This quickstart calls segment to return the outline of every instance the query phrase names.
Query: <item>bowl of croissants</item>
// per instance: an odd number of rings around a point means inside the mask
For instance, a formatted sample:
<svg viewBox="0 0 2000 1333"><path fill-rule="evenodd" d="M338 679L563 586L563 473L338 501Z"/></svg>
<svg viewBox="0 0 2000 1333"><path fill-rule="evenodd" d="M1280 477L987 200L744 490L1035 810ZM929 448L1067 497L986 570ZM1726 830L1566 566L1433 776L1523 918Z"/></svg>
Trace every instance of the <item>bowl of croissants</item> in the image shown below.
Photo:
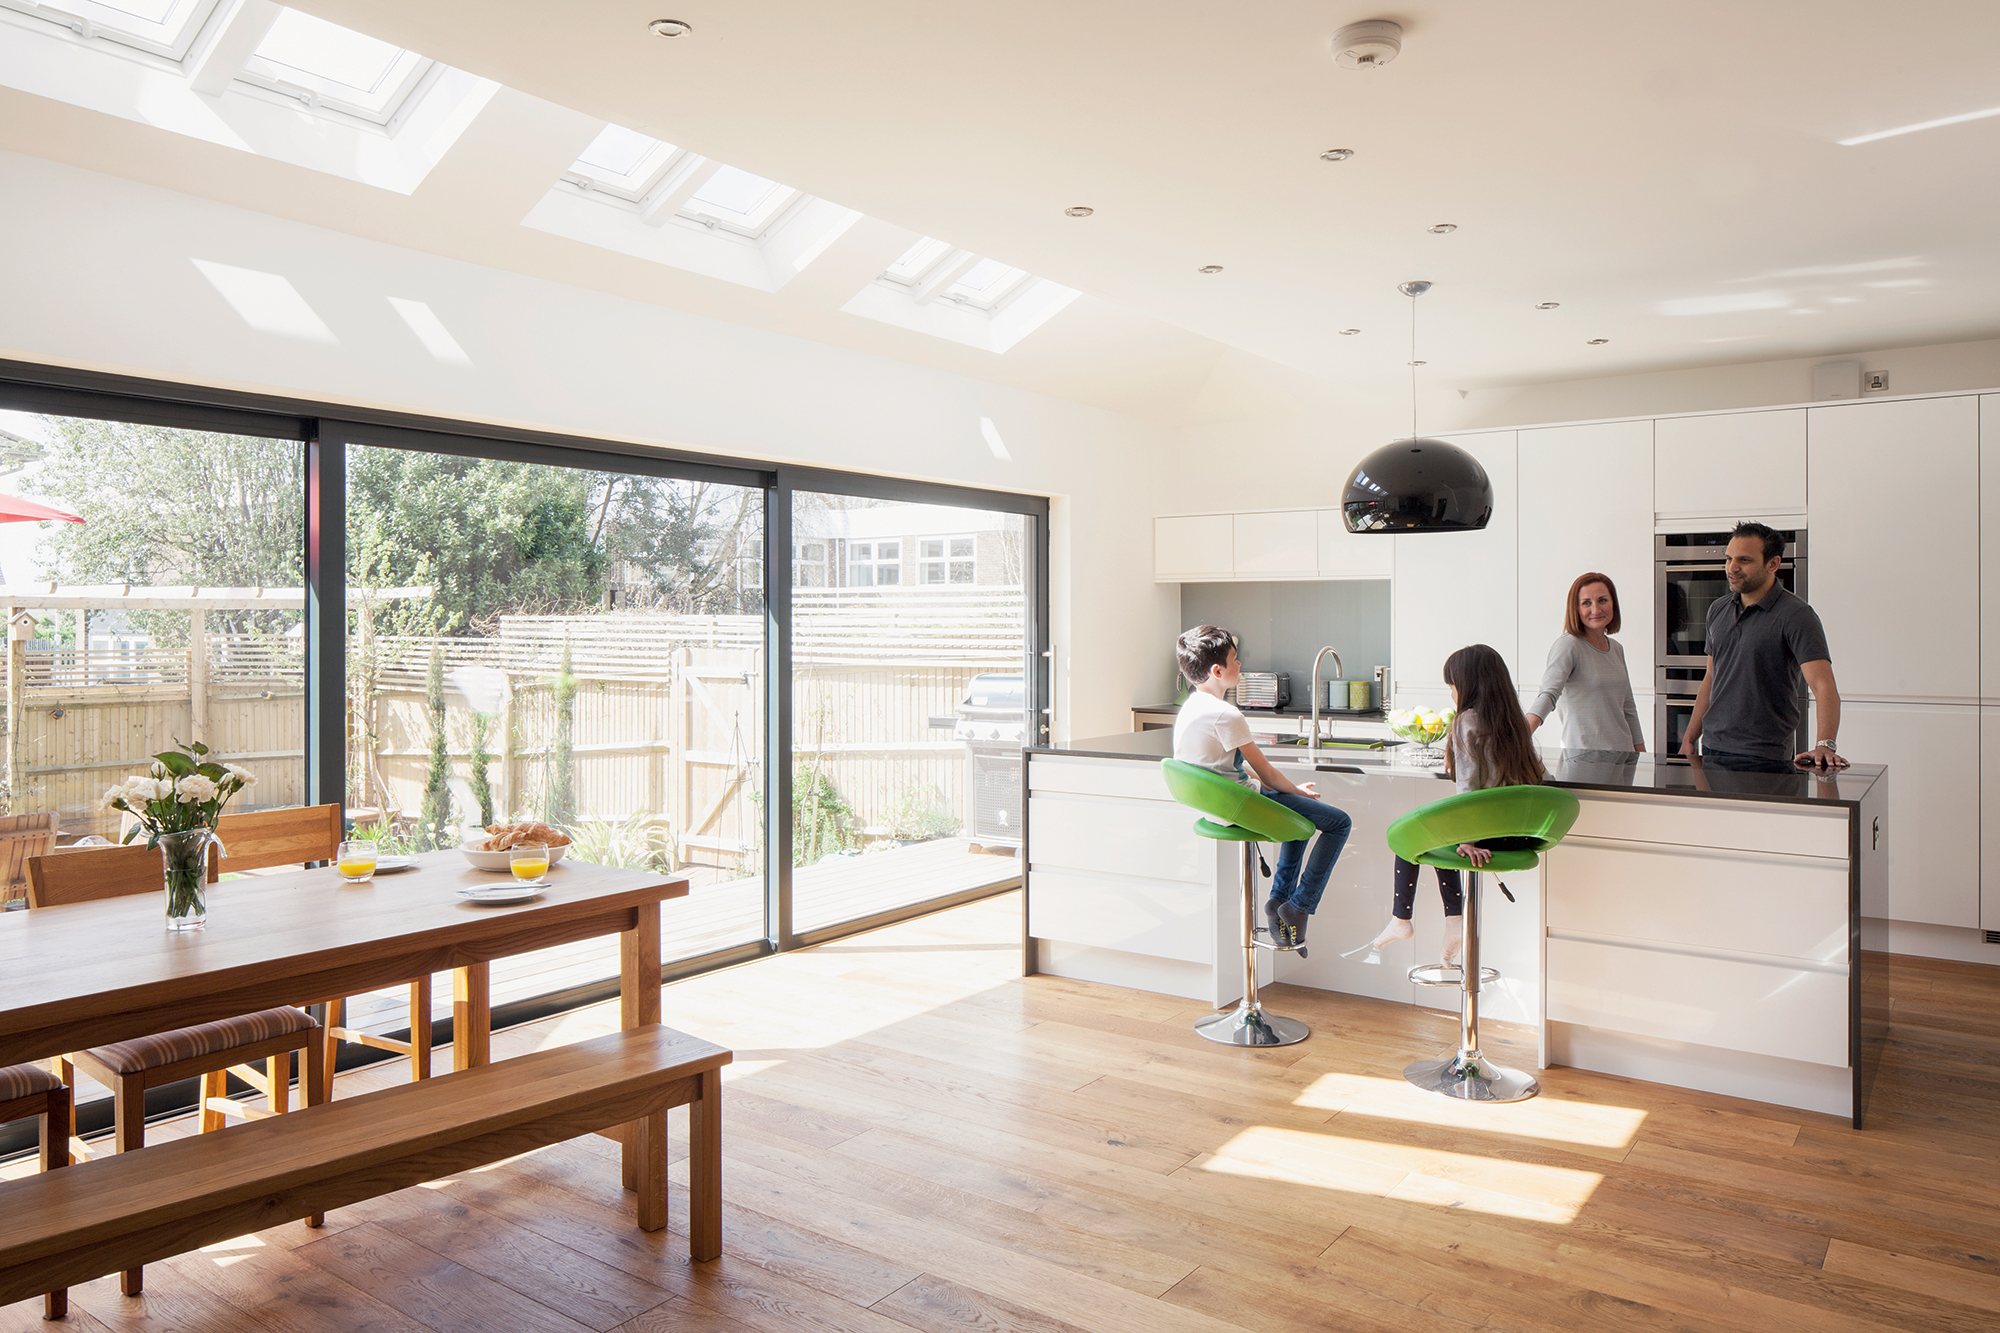
<svg viewBox="0 0 2000 1333"><path fill-rule="evenodd" d="M468 862L478 870L509 871L512 850L523 843L539 843L547 847L551 864L560 861L567 852L571 839L563 831L541 822L489 825L482 830L468 829L465 841L459 849Z"/></svg>

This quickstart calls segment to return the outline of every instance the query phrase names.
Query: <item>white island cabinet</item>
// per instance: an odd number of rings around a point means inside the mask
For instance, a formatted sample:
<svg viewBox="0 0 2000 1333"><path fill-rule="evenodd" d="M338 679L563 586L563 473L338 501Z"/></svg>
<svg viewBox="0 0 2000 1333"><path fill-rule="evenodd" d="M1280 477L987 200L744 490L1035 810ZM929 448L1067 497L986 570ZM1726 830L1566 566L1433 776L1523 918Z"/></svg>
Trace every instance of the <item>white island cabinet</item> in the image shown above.
<svg viewBox="0 0 2000 1333"><path fill-rule="evenodd" d="M1542 1064L1592 1069L1860 1119L1862 1086L1859 931L1864 903L1885 900L1889 848L1886 770L1860 766L1829 777L1699 770L1626 756L1578 756L1546 751L1554 783L1576 793L1583 809L1572 834L1533 871L1499 875L1514 897L1485 892L1481 960L1502 974L1481 998L1486 1020L1521 1025L1538 1038ZM1194 833L1195 814L1168 794L1158 764L1172 749L1166 732L1150 731L1029 749L1024 853L1026 969L1180 996L1221 1009L1240 998L1238 848ZM1411 985L1408 968L1435 960L1443 921L1431 873L1420 879L1414 940L1389 946L1379 967L1340 955L1372 936L1386 918L1392 874L1384 830L1398 815L1452 793L1435 771L1386 758L1327 758L1310 770L1295 756L1273 756L1298 781L1316 781L1323 799L1348 812L1353 828L1308 931L1309 957L1259 951L1260 980L1455 1010L1456 992ZM1267 1008L1285 1013L1282 997L1266 995ZM1408 1059L1432 1054L1418 1041Z"/></svg>

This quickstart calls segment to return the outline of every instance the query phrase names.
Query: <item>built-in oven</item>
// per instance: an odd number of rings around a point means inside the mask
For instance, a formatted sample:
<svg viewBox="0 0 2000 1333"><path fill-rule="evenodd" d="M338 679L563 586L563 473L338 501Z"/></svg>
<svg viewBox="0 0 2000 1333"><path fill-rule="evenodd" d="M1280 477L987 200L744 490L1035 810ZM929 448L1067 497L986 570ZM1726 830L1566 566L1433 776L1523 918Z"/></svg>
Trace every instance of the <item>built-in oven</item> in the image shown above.
<svg viewBox="0 0 2000 1333"><path fill-rule="evenodd" d="M1655 640L1656 704L1655 737L1659 758L1677 758L1707 666L1706 620L1713 602L1729 595L1726 573L1728 531L1661 534L1656 535ZM1779 583L1796 596L1807 598L1807 533L1803 530L1781 530L1785 543L1777 576ZM1804 707L1797 733L1798 750L1806 747Z"/></svg>

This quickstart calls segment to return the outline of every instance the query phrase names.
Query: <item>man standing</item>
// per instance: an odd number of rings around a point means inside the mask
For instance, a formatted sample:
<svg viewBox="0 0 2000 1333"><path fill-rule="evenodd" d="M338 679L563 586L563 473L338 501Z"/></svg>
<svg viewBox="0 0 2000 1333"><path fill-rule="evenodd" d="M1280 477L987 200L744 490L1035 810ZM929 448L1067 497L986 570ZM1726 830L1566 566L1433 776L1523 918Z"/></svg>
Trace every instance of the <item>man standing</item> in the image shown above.
<svg viewBox="0 0 2000 1333"><path fill-rule="evenodd" d="M1776 579L1784 543L1778 533L1762 523L1746 522L1735 526L1726 553L1726 576L1731 595L1711 602L1706 619L1707 667L1680 750L1688 758L1709 757L1726 767L1775 769L1796 764L1841 769L1849 763L1835 751L1841 709L1823 627L1817 614ZM1797 689L1802 675L1817 705L1817 737L1812 749L1793 755L1793 745L1801 711Z"/></svg>

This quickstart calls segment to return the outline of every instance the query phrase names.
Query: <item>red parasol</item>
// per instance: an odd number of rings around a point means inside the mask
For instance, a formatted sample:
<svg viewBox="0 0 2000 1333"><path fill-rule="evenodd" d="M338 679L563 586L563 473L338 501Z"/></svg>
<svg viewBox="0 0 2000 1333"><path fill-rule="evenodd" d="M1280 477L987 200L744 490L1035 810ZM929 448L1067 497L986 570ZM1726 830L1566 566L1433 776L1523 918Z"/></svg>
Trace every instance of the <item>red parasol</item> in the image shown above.
<svg viewBox="0 0 2000 1333"><path fill-rule="evenodd" d="M31 501L10 496L0 495L0 523L51 520L84 524L84 518Z"/></svg>

